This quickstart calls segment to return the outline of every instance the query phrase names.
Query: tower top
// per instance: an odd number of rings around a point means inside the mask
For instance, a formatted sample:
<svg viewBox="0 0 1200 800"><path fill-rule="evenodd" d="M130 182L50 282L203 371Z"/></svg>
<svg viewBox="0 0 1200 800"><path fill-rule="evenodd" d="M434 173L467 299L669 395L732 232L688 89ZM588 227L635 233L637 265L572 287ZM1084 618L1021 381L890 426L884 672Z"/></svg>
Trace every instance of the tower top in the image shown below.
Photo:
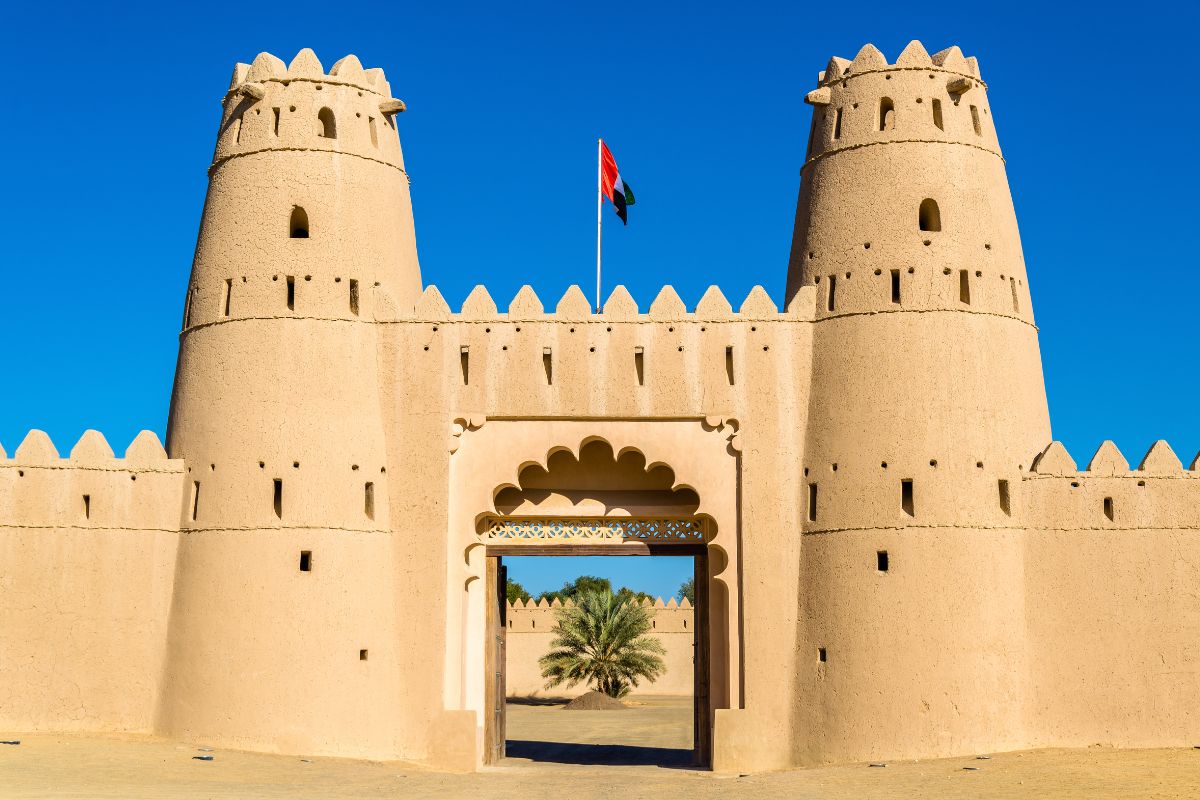
<svg viewBox="0 0 1200 800"><path fill-rule="evenodd" d="M312 48L303 48L287 65L281 59L269 53L260 53L251 64L236 63L227 98L239 94L257 94L254 86L269 82L278 82L285 85L294 81L306 81L349 86L381 96L385 100L391 100L391 90L383 70L379 68L364 69L357 56L349 54L334 63L327 75Z"/></svg>
<svg viewBox="0 0 1200 800"><path fill-rule="evenodd" d="M825 70L818 74L818 83L823 86L864 74L888 70L931 70L969 78L982 84L978 63L975 57L965 57L958 46L952 46L930 56L920 41L914 39L904 49L893 64L889 63L881 51L870 43L863 46L852 62L838 56L831 58Z"/></svg>

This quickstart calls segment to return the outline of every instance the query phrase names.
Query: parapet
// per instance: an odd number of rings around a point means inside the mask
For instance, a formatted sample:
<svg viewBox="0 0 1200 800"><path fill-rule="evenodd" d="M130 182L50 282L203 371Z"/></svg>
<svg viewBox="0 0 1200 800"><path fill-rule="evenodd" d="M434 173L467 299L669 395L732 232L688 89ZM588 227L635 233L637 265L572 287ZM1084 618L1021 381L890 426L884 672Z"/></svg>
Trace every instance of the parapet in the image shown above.
<svg viewBox="0 0 1200 800"><path fill-rule="evenodd" d="M142 431L127 448L123 457L118 459L101 433L91 430L85 432L64 460L46 432L32 429L9 460L0 447L0 527L39 528L90 528L168 531L178 531L186 466L183 461L169 459L155 433Z"/></svg>
<svg viewBox="0 0 1200 800"><path fill-rule="evenodd" d="M269 151L329 151L365 158L404 169L394 117L406 109L404 102L391 96L391 88L381 68L364 69L356 55L347 55L335 63L327 74L312 49L305 48L287 65L273 54L260 53L251 64L236 64L230 86L223 99L224 113L211 172L231 158Z"/></svg>
<svg viewBox="0 0 1200 800"><path fill-rule="evenodd" d="M1001 156L977 60L963 55L959 47L951 47L930 56L919 41L912 41L891 64L875 46L867 43L852 61L834 56L818 77L818 88L806 94L805 101L815 107L806 165L837 152L880 143L944 142L968 145Z"/></svg>
<svg viewBox="0 0 1200 800"><path fill-rule="evenodd" d="M573 607L574 603L570 600L563 602L556 598L552 601L542 600L516 601L507 603L508 630L512 633L552 633L555 622L555 613L560 609ZM687 599L677 600L673 597L666 602L660 597L653 599L645 598L639 604L650 612L653 634L680 633L692 634L694 628L694 608Z"/></svg>

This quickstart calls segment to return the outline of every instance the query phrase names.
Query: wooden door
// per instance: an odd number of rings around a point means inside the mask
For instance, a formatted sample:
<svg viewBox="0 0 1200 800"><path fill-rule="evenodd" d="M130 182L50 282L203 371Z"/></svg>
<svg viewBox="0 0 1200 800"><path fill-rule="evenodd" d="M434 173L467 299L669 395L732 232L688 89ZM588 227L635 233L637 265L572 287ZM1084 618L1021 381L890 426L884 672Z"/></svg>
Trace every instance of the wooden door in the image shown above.
<svg viewBox="0 0 1200 800"><path fill-rule="evenodd" d="M505 682L506 662L506 600L507 568L503 565L500 557L490 555L486 558L485 593L487 606L486 619L485 688L485 745L484 762L492 765L505 757L506 724L505 716L506 692Z"/></svg>
<svg viewBox="0 0 1200 800"><path fill-rule="evenodd" d="M695 764L703 768L711 766L712 728L709 685L710 681L709 600L707 555L703 553L694 556L694 584L695 590L694 625L694 734L693 745Z"/></svg>

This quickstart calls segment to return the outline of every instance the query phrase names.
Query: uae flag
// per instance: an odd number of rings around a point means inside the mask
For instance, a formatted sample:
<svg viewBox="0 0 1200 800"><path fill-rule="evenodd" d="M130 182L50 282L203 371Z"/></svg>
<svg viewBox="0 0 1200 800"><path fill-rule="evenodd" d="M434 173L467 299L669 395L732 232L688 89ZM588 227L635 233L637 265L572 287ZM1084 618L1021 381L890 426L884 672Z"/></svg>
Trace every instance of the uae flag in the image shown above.
<svg viewBox="0 0 1200 800"><path fill-rule="evenodd" d="M632 206L635 202L634 194L628 184L623 181L614 158L606 144L601 141L601 185L603 193L613 204L617 214L621 219L623 224L627 224L627 207Z"/></svg>

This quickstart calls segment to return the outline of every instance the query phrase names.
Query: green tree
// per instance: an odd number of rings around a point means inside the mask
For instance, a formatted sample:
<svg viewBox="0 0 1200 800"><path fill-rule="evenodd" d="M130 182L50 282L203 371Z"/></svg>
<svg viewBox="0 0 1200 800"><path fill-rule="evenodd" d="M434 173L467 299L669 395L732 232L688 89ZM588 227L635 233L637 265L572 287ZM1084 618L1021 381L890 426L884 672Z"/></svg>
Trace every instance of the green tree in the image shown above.
<svg viewBox="0 0 1200 800"><path fill-rule="evenodd" d="M573 597L574 605L559 609L550 652L538 659L548 689L564 684L570 688L582 682L594 689L615 698L624 697L642 678L653 680L665 672L664 648L657 638L646 635L652 626L649 613L630 596L622 598L610 591L585 591Z"/></svg>
<svg viewBox="0 0 1200 800"><path fill-rule="evenodd" d="M529 593L520 583L508 578L506 584L506 598L509 603L514 603L519 600L528 602L532 597Z"/></svg>
<svg viewBox="0 0 1200 800"><path fill-rule="evenodd" d="M694 578L690 578L681 584L678 593L681 598L686 599L694 606L695 604L695 582Z"/></svg>
<svg viewBox="0 0 1200 800"><path fill-rule="evenodd" d="M595 592L612 594L613 590L610 579L593 576L585 575L577 577L573 582L564 582L562 589L542 592L539 596L539 601L551 601L557 599L564 603L569 599L574 599L579 595L585 592Z"/></svg>

